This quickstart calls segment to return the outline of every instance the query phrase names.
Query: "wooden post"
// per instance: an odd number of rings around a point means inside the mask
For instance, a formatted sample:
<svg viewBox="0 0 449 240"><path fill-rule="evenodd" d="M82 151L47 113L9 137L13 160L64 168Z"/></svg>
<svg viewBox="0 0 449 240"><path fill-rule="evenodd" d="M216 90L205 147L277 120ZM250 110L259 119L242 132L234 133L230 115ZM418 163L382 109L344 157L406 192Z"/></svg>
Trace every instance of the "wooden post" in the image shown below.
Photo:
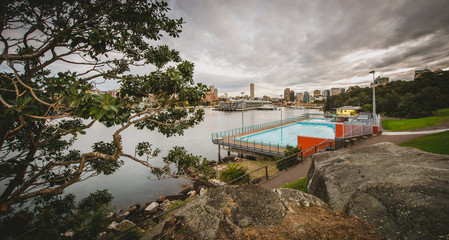
<svg viewBox="0 0 449 240"><path fill-rule="evenodd" d="M218 163L221 163L220 148L220 145L218 143Z"/></svg>
<svg viewBox="0 0 449 240"><path fill-rule="evenodd" d="M265 166L266 174L266 180L268 180L268 170L267 166Z"/></svg>

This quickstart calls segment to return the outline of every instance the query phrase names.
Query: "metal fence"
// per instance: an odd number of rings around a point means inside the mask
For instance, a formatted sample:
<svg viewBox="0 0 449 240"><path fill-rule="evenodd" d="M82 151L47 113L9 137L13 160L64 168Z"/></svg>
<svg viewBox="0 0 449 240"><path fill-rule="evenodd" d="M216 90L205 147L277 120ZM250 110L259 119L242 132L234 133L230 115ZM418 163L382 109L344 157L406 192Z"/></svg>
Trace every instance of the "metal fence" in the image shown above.
<svg viewBox="0 0 449 240"><path fill-rule="evenodd" d="M263 141L244 139L238 139L233 137L240 135L251 132L259 131L299 121L307 119L305 116L301 116L299 117L288 118L281 121L276 121L248 126L242 128L238 128L229 130L212 133L212 143L220 145L238 149L264 154L273 155L279 155L283 156L286 145L283 145L276 142Z"/></svg>
<svg viewBox="0 0 449 240"><path fill-rule="evenodd" d="M361 136L371 134L373 133L373 129L372 124L344 124L343 137L344 138L349 138Z"/></svg>
<svg viewBox="0 0 449 240"><path fill-rule="evenodd" d="M232 184L237 182L241 182L242 179L245 179L247 184L251 184L251 174L255 174L255 173L260 171L264 171L266 180L270 179L269 168L270 166L275 165L279 166L285 162L292 161L292 157L294 157L296 162L292 167L304 161L304 159L311 156L316 153L320 151L327 150L335 150L335 140L329 140L331 139L323 141L323 142L311 147L304 150L301 149L299 153L296 153L292 155L284 157L274 162L259 168L237 178L225 184Z"/></svg>
<svg viewBox="0 0 449 240"><path fill-rule="evenodd" d="M298 117L287 118L283 120L282 120L265 123L248 126L240 128L236 128L234 129L217 132L212 133L212 140L219 140L232 136L260 130L273 127L276 126L294 122L307 119L308 118L304 116L300 116Z"/></svg>

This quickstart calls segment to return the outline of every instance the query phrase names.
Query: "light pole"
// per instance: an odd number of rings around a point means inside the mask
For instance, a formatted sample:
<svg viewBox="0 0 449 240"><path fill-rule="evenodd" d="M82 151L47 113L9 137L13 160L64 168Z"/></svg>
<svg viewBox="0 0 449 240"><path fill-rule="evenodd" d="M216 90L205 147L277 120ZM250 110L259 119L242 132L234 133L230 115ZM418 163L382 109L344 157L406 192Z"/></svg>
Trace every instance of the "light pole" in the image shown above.
<svg viewBox="0 0 449 240"><path fill-rule="evenodd" d="M242 96L241 100L242 106L241 104L242 110L241 108L242 114L242 129L244 126L244 117L243 112L244 108L243 103L243 96L245 92L241 92Z"/></svg>
<svg viewBox="0 0 449 240"><path fill-rule="evenodd" d="M374 70L370 72L369 73L369 74L373 74L373 84L372 82L373 86L373 123L376 124L377 124L376 109L375 92L375 72Z"/></svg>
<svg viewBox="0 0 449 240"><path fill-rule="evenodd" d="M281 99L280 113L281 111L281 125L283 120L282 117L282 104L283 106L282 101ZM280 96L282 100L283 95L280 95Z"/></svg>

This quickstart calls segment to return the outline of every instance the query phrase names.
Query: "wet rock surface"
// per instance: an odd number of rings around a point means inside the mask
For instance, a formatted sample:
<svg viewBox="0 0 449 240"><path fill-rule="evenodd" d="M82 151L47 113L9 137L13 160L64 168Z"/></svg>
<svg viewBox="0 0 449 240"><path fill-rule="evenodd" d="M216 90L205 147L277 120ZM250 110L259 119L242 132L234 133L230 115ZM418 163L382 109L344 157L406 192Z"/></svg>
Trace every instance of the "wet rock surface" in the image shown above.
<svg viewBox="0 0 449 240"><path fill-rule="evenodd" d="M326 202L334 209L338 209L377 225L379 230L390 238L399 239L449 239L449 156L427 153L416 149L400 147L390 143L380 143L358 149L321 153L314 155L312 166L308 174L308 191Z"/></svg>

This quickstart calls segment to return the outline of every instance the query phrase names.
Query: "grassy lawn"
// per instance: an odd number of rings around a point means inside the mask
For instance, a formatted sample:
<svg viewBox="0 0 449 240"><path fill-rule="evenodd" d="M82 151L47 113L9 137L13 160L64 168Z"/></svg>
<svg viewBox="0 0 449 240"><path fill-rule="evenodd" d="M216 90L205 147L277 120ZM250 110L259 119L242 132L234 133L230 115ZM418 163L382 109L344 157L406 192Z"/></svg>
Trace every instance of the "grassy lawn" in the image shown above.
<svg viewBox="0 0 449 240"><path fill-rule="evenodd" d="M295 182L289 183L282 186L279 188L289 188L294 189L308 193L307 192L307 177L304 177L299 180Z"/></svg>
<svg viewBox="0 0 449 240"><path fill-rule="evenodd" d="M257 161L251 160L246 160L248 161L239 162L239 165L244 167L248 170L246 172L248 173L259 168L269 164L273 163L273 161L265 160L255 160ZM269 177L279 174L279 170L277 169L275 164L274 164L268 167L268 173ZM251 174L250 173L250 178L253 179L259 177L265 177L265 168L264 168L260 170Z"/></svg>
<svg viewBox="0 0 449 240"><path fill-rule="evenodd" d="M411 147L415 148L420 149L427 152L442 154L448 154L449 156L449 131L445 131L447 132L443 132L429 135L414 139L411 140L401 144L398 145L402 146Z"/></svg>
<svg viewBox="0 0 449 240"><path fill-rule="evenodd" d="M382 120L382 128L391 131L403 131L414 130L426 127L437 125L445 122L449 120L449 108L441 109L435 112L436 116L414 119L394 120L390 119Z"/></svg>

